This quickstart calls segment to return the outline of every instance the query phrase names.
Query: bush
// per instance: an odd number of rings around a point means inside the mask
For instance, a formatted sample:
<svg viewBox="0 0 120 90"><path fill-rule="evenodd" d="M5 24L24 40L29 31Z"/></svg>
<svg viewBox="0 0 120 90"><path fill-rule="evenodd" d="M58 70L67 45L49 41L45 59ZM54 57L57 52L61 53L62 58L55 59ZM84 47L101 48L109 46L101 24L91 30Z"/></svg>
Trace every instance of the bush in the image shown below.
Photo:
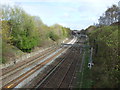
<svg viewBox="0 0 120 90"><path fill-rule="evenodd" d="M54 32L50 31L52 32L49 32L49 38L54 41L57 41L59 39L59 35L58 37Z"/></svg>
<svg viewBox="0 0 120 90"><path fill-rule="evenodd" d="M90 45L94 47L94 54L93 58L95 65L93 68L93 79L95 83L94 86L99 88L102 87L108 88L109 87L114 88L119 87L120 83L120 79L118 75L120 75L120 63L118 57L118 26L105 26L98 28L91 32L89 34ZM113 81L114 83L114 84L112 83ZM98 73L100 74L97 74Z"/></svg>

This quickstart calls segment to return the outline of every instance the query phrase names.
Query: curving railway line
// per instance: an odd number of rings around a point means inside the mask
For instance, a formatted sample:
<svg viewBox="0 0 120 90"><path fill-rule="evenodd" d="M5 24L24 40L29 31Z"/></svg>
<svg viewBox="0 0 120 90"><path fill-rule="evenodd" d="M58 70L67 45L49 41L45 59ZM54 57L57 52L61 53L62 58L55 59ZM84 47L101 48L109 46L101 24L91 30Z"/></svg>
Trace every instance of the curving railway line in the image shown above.
<svg viewBox="0 0 120 90"><path fill-rule="evenodd" d="M39 74L42 70L43 72L44 67L45 69L47 65L48 66L50 67L52 62L57 60L55 60L55 59L62 55L62 54L66 52L66 50L69 51L72 49L67 49L70 47L66 48L62 48L58 49L58 47L54 47L54 48L49 49L42 53L36 56L31 58L25 62L22 62L24 63L18 65L18 66L14 68L9 68L11 69L4 71L6 70L3 70L4 72L1 79L3 83L3 87L1 88L15 88L19 87L17 88L24 87L22 86L24 85L20 86L22 82L24 82L28 80L28 79L31 80L36 77L34 77L34 76ZM25 70L24 73L23 74L22 70ZM65 58L67 57L63 55ZM59 63L62 61L58 62ZM52 70L51 67L50 69ZM47 75L42 75L45 76ZM13 77L16 76L18 77ZM28 69L26 70L24 69Z"/></svg>
<svg viewBox="0 0 120 90"><path fill-rule="evenodd" d="M50 71L50 72L45 75L44 78L40 79L38 83L33 87L37 89L38 88L70 88L76 86L74 85L78 83L76 81L74 84L74 77L75 79L77 75L76 73L80 68L81 60L82 62L81 58L83 54L82 51L82 47L80 46L78 47L71 47L63 59L62 57L62 60L60 60L60 62L55 65ZM60 57L59 60L60 59L61 59Z"/></svg>
<svg viewBox="0 0 120 90"><path fill-rule="evenodd" d="M15 79L3 87L6 88L12 88L16 86L21 82L27 78L35 72L41 68L46 64L51 61L54 57L62 52L62 49L61 51L52 57L48 59L37 65L25 73L23 74L19 77Z"/></svg>
<svg viewBox="0 0 120 90"><path fill-rule="evenodd" d="M27 60L15 67L13 67L8 70L4 69L1 71L3 72L2 75L2 79L4 79L4 78L9 76L27 67L40 60L41 59L42 59L47 56L54 52L57 48L57 47L52 48L54 49L49 49L47 50L42 53L41 53L33 58L29 58L29 60ZM16 70L16 68L17 68L17 69Z"/></svg>
<svg viewBox="0 0 120 90"><path fill-rule="evenodd" d="M26 70L25 72L24 70L29 67L30 67L34 64L45 58L47 56L53 53L57 48L56 46L55 48L51 49L49 49L45 51L37 56L33 58L30 58L27 62L26 60L23 64L22 62L22 66L20 63L18 66L8 69L10 70L4 71L3 72L1 79L3 81L2 85L4 85L9 82L13 81L13 79L14 79L21 76L21 75L26 73L28 71ZM21 73L23 70L24 72L25 73ZM12 78L13 76L14 74L14 78Z"/></svg>
<svg viewBox="0 0 120 90"><path fill-rule="evenodd" d="M30 62L31 60L34 61L39 58L48 54L50 53L48 52L54 51L59 47L51 47L53 48L49 48L43 52L42 52L35 56L31 58L32 57L28 58L29 59L21 63L15 67L11 67L8 69L4 68L6 69L2 69L2 76L3 76L9 73L17 68L22 67L20 66L25 66L27 62L28 63L32 63Z"/></svg>

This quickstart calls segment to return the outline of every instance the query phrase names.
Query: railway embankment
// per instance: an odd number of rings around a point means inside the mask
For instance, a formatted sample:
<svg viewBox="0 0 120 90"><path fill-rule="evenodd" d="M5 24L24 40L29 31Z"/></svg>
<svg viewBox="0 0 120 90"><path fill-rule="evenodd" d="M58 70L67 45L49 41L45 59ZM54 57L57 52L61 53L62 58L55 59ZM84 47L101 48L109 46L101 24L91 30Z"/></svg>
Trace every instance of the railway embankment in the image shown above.
<svg viewBox="0 0 120 90"><path fill-rule="evenodd" d="M30 58L35 56L39 56L37 55L51 48L55 47L59 47L60 44L54 44L49 46L43 47L42 47L30 53L26 53L22 54L18 57L14 58L15 57L11 57L9 61L3 64L0 64L1 69L7 68L12 66L16 66L15 65L25 61ZM66 39L61 42L66 42L66 43L70 41L71 39L66 38Z"/></svg>

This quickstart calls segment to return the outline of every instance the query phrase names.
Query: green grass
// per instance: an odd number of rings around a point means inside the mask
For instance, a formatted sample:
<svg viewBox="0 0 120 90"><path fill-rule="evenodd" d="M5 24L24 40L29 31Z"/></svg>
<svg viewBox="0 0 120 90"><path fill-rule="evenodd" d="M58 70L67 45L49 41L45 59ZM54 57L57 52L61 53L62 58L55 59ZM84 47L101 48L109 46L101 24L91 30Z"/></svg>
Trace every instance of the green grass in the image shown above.
<svg viewBox="0 0 120 90"><path fill-rule="evenodd" d="M89 48L86 48L86 49L85 53L86 51L85 57L85 61L83 67L83 77L82 81L81 88L91 88L92 83L91 78L91 69L88 68L89 59L90 57L89 58L90 55Z"/></svg>
<svg viewBox="0 0 120 90"><path fill-rule="evenodd" d="M92 76L91 71L92 70L88 68L89 58L90 54L89 47L85 47L84 49L85 49L84 53L85 51L84 60L84 61L82 69L82 72L79 72L78 75L78 82L79 82L77 86L77 88L91 88L92 84L91 74Z"/></svg>
<svg viewBox="0 0 120 90"><path fill-rule="evenodd" d="M91 76L91 69L88 68L88 66L90 55L89 48L87 47L85 47L85 60L83 65L82 78L81 82L82 82L80 89L81 88L91 88L92 83Z"/></svg>
<svg viewBox="0 0 120 90"><path fill-rule="evenodd" d="M92 80L94 81L93 86L93 87L98 88L116 88L120 86L120 61L118 56L119 50L118 46L119 47L118 43L119 45L118 34L118 26L106 26L98 28L93 31L89 33L89 37L90 45L93 46L94 50L93 58L94 60L94 64L95 64L92 69Z"/></svg>

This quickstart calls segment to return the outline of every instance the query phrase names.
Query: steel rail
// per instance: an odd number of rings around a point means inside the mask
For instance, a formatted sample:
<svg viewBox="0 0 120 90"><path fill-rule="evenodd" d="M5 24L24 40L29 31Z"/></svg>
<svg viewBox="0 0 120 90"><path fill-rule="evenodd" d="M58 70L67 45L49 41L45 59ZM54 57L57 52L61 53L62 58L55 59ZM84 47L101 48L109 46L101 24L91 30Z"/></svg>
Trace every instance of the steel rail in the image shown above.
<svg viewBox="0 0 120 90"><path fill-rule="evenodd" d="M41 54L43 57L44 54L48 54L46 53L48 52L52 50L53 50L53 48L49 48L51 49L46 50L42 53L41 51L39 55L40 56L38 56L31 60L31 61L36 59L40 57L41 57ZM1 71L3 72L2 75L3 76L12 71L16 69L17 68L22 67L20 66L17 67L12 69L6 72L5 71L4 73L5 69ZM23 65L21 66L26 65L26 63L29 63L29 59L28 61L22 64ZM30 57L26 59L32 58ZM55 46L54 48L56 48ZM37 55L38 55L38 54L37 53ZM47 52L46 52L46 51L47 51Z"/></svg>
<svg viewBox="0 0 120 90"><path fill-rule="evenodd" d="M55 66L51 69L48 73L39 83L35 88L35 90L41 86L51 75L51 73L52 75L54 71L58 69L58 68L65 60L70 54L67 54L67 56L66 56ZM69 53L70 53L71 50L69 50Z"/></svg>
<svg viewBox="0 0 120 90"><path fill-rule="evenodd" d="M56 54L50 58L49 57L49 61L47 58L48 61L45 60L45 61L40 64L39 64L27 72L22 75L11 82L4 86L2 87L5 88L13 88L17 85L28 77L42 67L55 57L56 55L60 54L63 50L63 49ZM18 82L16 84L15 81L16 81L18 80ZM26 76L25 77L25 75L26 75ZM13 85L13 83L14 83L14 84Z"/></svg>
<svg viewBox="0 0 120 90"><path fill-rule="evenodd" d="M7 73L4 75L3 74L1 80L2 78L2 80L7 77L12 75L17 72L18 72L23 69L33 64L37 61L39 61L48 55L54 52L56 50L51 50L45 53L41 56L35 58L30 61L32 62L30 62L26 64L26 63L21 66L20 65L17 69L15 68L11 70Z"/></svg>

